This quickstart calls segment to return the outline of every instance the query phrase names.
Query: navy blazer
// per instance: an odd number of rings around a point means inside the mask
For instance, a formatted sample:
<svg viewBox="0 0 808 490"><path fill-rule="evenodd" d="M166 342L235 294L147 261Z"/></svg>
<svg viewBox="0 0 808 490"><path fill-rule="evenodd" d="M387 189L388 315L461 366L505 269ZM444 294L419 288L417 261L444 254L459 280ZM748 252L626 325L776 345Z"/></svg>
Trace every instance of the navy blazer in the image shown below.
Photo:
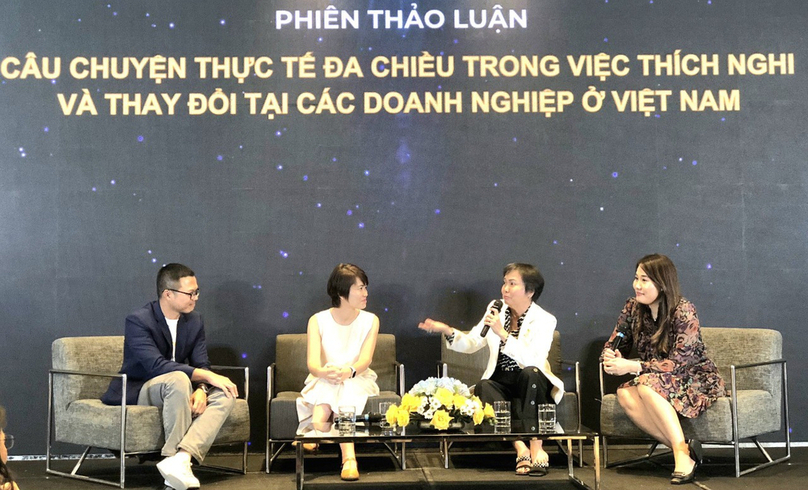
<svg viewBox="0 0 808 490"><path fill-rule="evenodd" d="M177 362L172 361L172 341L169 329L158 301L154 301L134 311L126 317L123 361L120 374L127 374L126 404L137 404L140 389L145 382L160 375L175 371L183 371L190 379L195 368L209 369L210 365L206 345L204 327L201 315L195 312L180 315L177 327L176 357ZM122 379L113 379L107 391L101 399L105 404L120 405L122 397Z"/></svg>

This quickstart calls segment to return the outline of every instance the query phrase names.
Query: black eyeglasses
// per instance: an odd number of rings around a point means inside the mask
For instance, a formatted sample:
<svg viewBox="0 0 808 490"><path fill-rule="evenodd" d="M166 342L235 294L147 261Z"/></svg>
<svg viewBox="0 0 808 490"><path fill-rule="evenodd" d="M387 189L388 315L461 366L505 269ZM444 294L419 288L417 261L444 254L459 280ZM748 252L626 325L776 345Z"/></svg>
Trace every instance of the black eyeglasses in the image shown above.
<svg viewBox="0 0 808 490"><path fill-rule="evenodd" d="M188 295L191 299L195 299L199 297L200 291L199 289L193 290L195 291L187 292L169 288L166 288L169 290L174 292L183 294Z"/></svg>
<svg viewBox="0 0 808 490"><path fill-rule="evenodd" d="M13 447L14 443L14 437L13 435L5 434L4 444L5 444L6 449L10 449Z"/></svg>

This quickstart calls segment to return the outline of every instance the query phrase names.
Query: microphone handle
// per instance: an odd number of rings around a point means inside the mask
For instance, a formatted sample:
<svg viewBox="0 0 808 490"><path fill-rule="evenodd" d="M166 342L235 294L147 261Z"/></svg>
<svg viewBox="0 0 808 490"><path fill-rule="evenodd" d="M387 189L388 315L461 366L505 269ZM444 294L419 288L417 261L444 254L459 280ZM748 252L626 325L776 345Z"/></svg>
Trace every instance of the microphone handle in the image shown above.
<svg viewBox="0 0 808 490"><path fill-rule="evenodd" d="M490 311L494 311L498 312L501 311L502 305L503 304L501 300L496 300L491 307ZM484 325L480 333L480 337L485 337L490 329L490 325L484 324Z"/></svg>
<svg viewBox="0 0 808 490"><path fill-rule="evenodd" d="M370 422L371 423L376 422L380 422L382 419L383 415L380 413L374 412L370 412L372 413L363 414L358 416L357 418L366 422Z"/></svg>
<svg viewBox="0 0 808 490"><path fill-rule="evenodd" d="M617 351L625 338L625 336L622 332L618 332L618 334L617 334L612 342L612 349L613 351Z"/></svg>

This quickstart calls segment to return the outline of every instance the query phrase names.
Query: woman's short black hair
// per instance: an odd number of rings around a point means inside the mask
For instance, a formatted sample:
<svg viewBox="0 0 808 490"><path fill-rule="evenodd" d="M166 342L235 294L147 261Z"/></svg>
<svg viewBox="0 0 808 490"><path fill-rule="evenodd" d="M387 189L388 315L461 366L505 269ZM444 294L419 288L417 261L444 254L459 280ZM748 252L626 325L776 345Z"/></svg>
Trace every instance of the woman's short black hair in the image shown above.
<svg viewBox="0 0 808 490"><path fill-rule="evenodd" d="M526 293L533 292L532 300L534 303L538 303L538 299L542 292L545 284L544 278L536 267L530 264L522 263L511 263L504 267L503 277L513 271L519 272L524 284Z"/></svg>
<svg viewBox="0 0 808 490"><path fill-rule="evenodd" d="M350 289L356 282L357 277L366 287L369 283L366 273L362 269L355 265L347 263L341 263L333 269L327 285L327 292L331 299L333 307L339 307L341 302L341 298L348 299Z"/></svg>

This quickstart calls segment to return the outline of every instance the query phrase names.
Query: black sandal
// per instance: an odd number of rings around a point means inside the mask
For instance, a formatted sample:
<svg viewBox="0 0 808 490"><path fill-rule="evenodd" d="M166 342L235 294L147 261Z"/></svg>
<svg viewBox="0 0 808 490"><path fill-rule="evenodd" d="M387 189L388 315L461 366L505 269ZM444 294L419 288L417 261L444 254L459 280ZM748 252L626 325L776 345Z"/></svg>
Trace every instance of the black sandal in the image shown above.
<svg viewBox="0 0 808 490"><path fill-rule="evenodd" d="M519 476L528 476L532 470L531 459L529 455L518 457L516 459L516 467L515 474ZM524 469L528 471L519 471Z"/></svg>
<svg viewBox="0 0 808 490"><path fill-rule="evenodd" d="M541 477L547 475L549 470L549 466L548 462L537 462L532 464L529 473L530 476Z"/></svg>

